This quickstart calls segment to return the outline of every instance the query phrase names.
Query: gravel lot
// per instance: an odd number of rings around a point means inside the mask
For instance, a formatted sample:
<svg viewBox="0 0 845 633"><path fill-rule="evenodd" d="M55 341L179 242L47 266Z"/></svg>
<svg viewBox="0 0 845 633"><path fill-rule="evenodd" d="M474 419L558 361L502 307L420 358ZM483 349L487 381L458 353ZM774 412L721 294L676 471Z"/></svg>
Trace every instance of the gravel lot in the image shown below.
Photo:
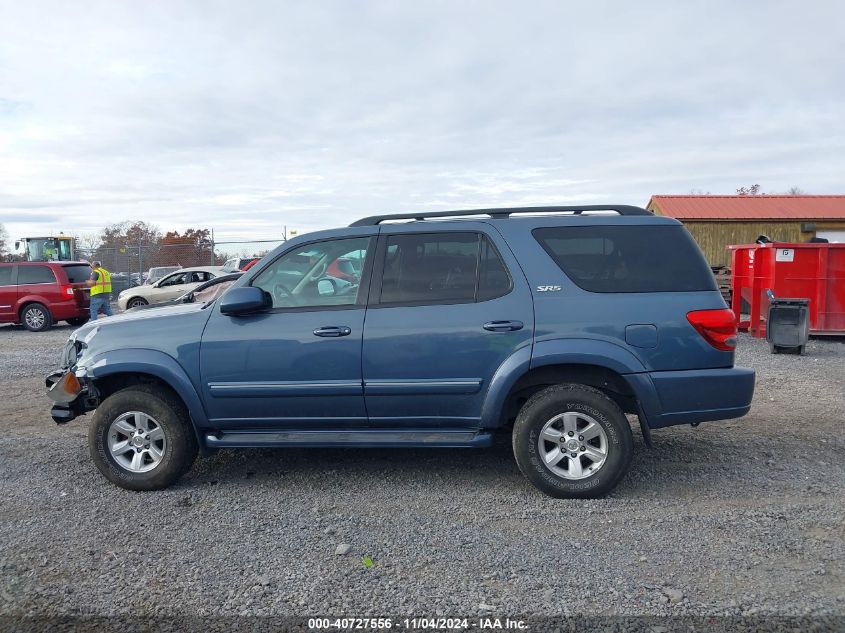
<svg viewBox="0 0 845 633"><path fill-rule="evenodd" d="M0 615L114 614L160 615L389 615L672 614L845 615L845 344L840 340L812 340L805 356L770 355L766 343L742 335L737 362L758 369L754 408L745 419L655 431L656 450L646 450L635 425L636 453L631 473L609 498L590 501L555 501L534 490L519 474L506 439L487 450L226 450L201 460L177 486L159 493L131 493L112 486L93 468L86 444L87 417L60 428L51 421L41 386L71 328L63 326L38 335L8 325L0 329ZM334 553L344 543L352 547L344 556Z"/></svg>

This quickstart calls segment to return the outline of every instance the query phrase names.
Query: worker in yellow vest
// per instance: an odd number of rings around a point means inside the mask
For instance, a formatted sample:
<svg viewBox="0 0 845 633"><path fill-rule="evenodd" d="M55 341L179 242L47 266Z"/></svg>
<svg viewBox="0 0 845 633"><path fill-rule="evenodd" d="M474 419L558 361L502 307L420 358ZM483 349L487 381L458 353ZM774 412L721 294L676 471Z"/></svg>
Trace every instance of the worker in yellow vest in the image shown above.
<svg viewBox="0 0 845 633"><path fill-rule="evenodd" d="M91 277L86 282L91 289L90 306L90 320L97 320L98 312L102 311L107 316L112 316L112 312L110 307L111 291L111 273L104 268L98 260L90 263L92 271Z"/></svg>

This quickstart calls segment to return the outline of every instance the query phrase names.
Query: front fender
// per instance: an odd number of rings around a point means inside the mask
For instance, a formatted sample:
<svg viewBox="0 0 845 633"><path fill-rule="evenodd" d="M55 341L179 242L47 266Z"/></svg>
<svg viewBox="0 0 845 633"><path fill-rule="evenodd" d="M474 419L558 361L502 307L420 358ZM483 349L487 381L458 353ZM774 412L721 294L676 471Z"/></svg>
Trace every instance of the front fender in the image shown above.
<svg viewBox="0 0 845 633"><path fill-rule="evenodd" d="M197 392L184 369L174 358L163 352L155 350L130 348L110 351L95 355L88 361L84 363L88 376L95 380L118 374L149 374L161 379L173 389L186 405L195 428L209 425L207 417Z"/></svg>

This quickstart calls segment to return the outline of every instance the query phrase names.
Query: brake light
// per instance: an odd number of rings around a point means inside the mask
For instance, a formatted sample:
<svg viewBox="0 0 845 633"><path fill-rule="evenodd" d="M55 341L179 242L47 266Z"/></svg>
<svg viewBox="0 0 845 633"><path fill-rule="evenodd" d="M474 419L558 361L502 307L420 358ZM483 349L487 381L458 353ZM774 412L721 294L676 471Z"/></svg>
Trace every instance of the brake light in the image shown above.
<svg viewBox="0 0 845 633"><path fill-rule="evenodd" d="M735 316L732 310L726 309L700 310L687 312L687 319L690 323L707 342L715 348L722 351L734 351L736 346L737 324Z"/></svg>
<svg viewBox="0 0 845 633"><path fill-rule="evenodd" d="M61 285L61 294L65 299L74 298L74 287L70 285Z"/></svg>

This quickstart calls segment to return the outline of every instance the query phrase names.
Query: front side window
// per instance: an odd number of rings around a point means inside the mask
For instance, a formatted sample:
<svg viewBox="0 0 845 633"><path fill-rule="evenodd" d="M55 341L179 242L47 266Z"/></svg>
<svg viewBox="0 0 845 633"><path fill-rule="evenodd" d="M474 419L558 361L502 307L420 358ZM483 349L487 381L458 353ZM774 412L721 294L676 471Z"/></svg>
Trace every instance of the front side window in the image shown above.
<svg viewBox="0 0 845 633"><path fill-rule="evenodd" d="M170 276L163 279L158 287L166 287L185 284L186 273L180 273L178 274L174 274Z"/></svg>
<svg viewBox="0 0 845 633"><path fill-rule="evenodd" d="M27 284L56 283L56 279L54 274L48 266L19 266L18 277L18 284L22 285Z"/></svg>
<svg viewBox="0 0 845 633"><path fill-rule="evenodd" d="M355 305L358 301L363 263L370 248L370 237L330 240L304 246L285 254L257 276L252 285L263 289L272 296L274 308L298 308ZM356 273L355 262L359 262L361 267Z"/></svg>
<svg viewBox="0 0 845 633"><path fill-rule="evenodd" d="M511 280L503 261L487 237L475 232L456 232L451 233L393 235L388 238L386 252L380 302L384 304L397 303L455 303L483 301L508 294L512 286Z"/></svg>

